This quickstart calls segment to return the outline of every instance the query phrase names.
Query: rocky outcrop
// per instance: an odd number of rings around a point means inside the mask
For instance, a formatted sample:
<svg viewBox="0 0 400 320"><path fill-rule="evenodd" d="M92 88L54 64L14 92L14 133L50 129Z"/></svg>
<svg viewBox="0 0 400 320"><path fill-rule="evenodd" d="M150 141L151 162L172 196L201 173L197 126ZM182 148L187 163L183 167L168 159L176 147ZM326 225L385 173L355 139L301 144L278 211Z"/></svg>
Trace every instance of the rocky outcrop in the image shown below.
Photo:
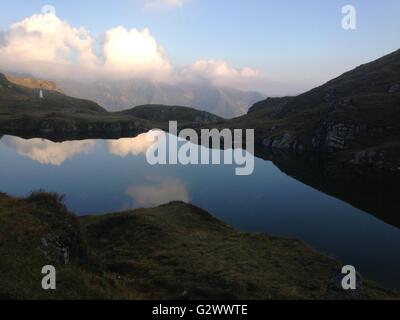
<svg viewBox="0 0 400 320"><path fill-rule="evenodd" d="M63 239L56 235L51 233L41 238L41 243L39 249L43 254L48 261L52 263L59 263L67 265L70 261L69 252L69 248L63 243Z"/></svg>
<svg viewBox="0 0 400 320"><path fill-rule="evenodd" d="M349 147L350 145L356 138L361 132L365 132L367 129L366 125L337 123L333 121L326 121L321 123L319 127L316 131L316 133L311 142L314 149L319 150L323 152L332 153L343 150Z"/></svg>
<svg viewBox="0 0 400 320"><path fill-rule="evenodd" d="M348 124L324 121L321 124L310 139L304 138L299 138L290 133L287 132L277 136L272 136L264 139L262 143L265 147L272 148L298 151L299 150L306 150L327 153L333 153L344 150L350 146L351 142L353 142L359 134L366 132L368 128L366 126L355 124Z"/></svg>
<svg viewBox="0 0 400 320"><path fill-rule="evenodd" d="M281 136L276 136L264 139L262 143L263 146L274 149L280 149L289 150L300 151L304 150L304 146L292 135L288 133L286 133Z"/></svg>

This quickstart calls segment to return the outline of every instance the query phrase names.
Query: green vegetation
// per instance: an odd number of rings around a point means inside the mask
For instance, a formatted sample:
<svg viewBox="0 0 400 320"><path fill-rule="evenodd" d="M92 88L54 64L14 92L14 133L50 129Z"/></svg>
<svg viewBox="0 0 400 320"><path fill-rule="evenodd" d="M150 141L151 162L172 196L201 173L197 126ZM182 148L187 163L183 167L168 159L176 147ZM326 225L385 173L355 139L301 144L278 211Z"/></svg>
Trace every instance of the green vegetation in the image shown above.
<svg viewBox="0 0 400 320"><path fill-rule="evenodd" d="M68 212L60 202L58 196L44 193L36 193L23 200L14 199L2 194L0 194L0 298L7 299L81 299L96 298L100 299L121 297L119 285L112 277L98 271L96 265L90 259L78 218ZM51 292L41 290L41 270L43 266L49 264L54 264L58 270L57 279L59 289ZM68 248L70 264L65 265L63 253L63 248Z"/></svg>
<svg viewBox="0 0 400 320"><path fill-rule="evenodd" d="M16 199L0 193L0 298L15 299L165 299L173 298L182 299L219 299L326 299L330 298L387 299L399 298L398 294L383 289L367 281L363 283L362 289L351 296L337 289L337 284L332 282L339 269L337 262L314 251L300 241L263 235L241 233L219 221L203 210L181 202L175 202L152 209L140 209L100 216L75 217L61 204L59 195L37 192L25 199ZM57 270L57 291L45 291L41 289L41 267L50 264L55 265ZM64 256L68 252L68 261Z"/></svg>
<svg viewBox="0 0 400 320"><path fill-rule="evenodd" d="M162 123L166 123L169 121L177 121L181 125L186 125L194 123L198 124L205 123L209 123L224 122L224 119L215 115L202 111L198 111L192 108L180 106L151 105L150 105L145 105L141 106L138 106L128 110L121 112L118 114L135 116L136 118L145 119L151 121L156 121Z"/></svg>
<svg viewBox="0 0 400 320"><path fill-rule="evenodd" d="M152 106L142 106L121 112L108 112L97 104L87 100L78 99L66 96L58 91L42 89L45 98L41 99L39 93L41 89L36 88L34 83L28 88L15 83L11 83L4 75L0 74L0 126L2 133L29 133L38 136L44 135L59 134L73 135L78 134L91 135L96 134L101 135L108 134L131 135L141 133L155 128L168 129L168 120L178 120L180 124L189 126L221 121L224 120L212 114L185 107L177 106L173 107L156 105ZM26 84L23 80L19 83Z"/></svg>

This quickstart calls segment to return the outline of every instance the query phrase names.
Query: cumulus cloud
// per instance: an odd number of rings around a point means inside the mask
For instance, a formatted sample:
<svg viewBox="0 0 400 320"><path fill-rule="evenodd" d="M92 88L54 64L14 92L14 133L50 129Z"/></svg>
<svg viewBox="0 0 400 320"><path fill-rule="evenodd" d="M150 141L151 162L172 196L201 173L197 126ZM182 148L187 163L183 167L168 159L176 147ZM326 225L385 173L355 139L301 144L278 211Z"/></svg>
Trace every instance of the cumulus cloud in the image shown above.
<svg viewBox="0 0 400 320"><path fill-rule="evenodd" d="M93 44L93 40L88 31L83 28L73 28L67 23L59 19L53 14L38 14L12 25L8 31L4 33L0 50L0 67L14 71L31 72L35 73L42 69L46 75L56 73L51 71L54 65L57 65L57 73L68 71L68 65L83 65L87 68L93 68L96 64L96 57L92 50Z"/></svg>
<svg viewBox="0 0 400 320"><path fill-rule="evenodd" d="M0 69L4 70L31 74L38 77L53 79L62 78L71 78L81 80L92 80L101 78L112 79L129 79L142 78L160 82L172 83L204 80L220 86L232 86L242 88L244 84L249 84L260 79L258 72L250 68L235 68L222 60L205 60L201 59L189 66L177 68L172 65L164 49L152 35L149 29L127 29L121 26L109 30L99 39L93 37L89 31L84 28L75 28L59 18L52 12L34 15L10 26L8 30L0 32ZM174 6L183 5L182 1L175 0L161 1L166 5Z"/></svg>
<svg viewBox="0 0 400 320"><path fill-rule="evenodd" d="M148 76L152 78L156 77L160 79L164 79L170 75L172 68L163 49L152 36L147 28L140 31L136 29L128 30L121 26L108 31L105 36L104 48L103 49L105 61L104 67L107 72L117 75L126 74L132 77L144 77Z"/></svg>
<svg viewBox="0 0 400 320"><path fill-rule="evenodd" d="M212 81L215 85L224 86L239 86L245 82L259 78L259 73L255 70L248 67L242 68L235 68L229 65L226 61L220 60L198 60L193 64L187 67L182 70L182 74L186 80L194 80L197 78L201 78L206 79Z"/></svg>
<svg viewBox="0 0 400 320"><path fill-rule="evenodd" d="M75 141L68 141L60 143L56 143L48 140L40 139L34 139L26 140L21 138L6 136L1 141L5 146L15 149L18 154L28 157L33 160L42 164L58 166L65 162L68 159L72 159L75 155L83 153L87 154L91 151L95 144L95 140Z"/></svg>
<svg viewBox="0 0 400 320"><path fill-rule="evenodd" d="M151 207L167 203L173 201L182 201L189 202L190 200L188 192L186 187L179 179L167 177L158 183L139 186L132 187L127 190L126 194L133 198L136 206Z"/></svg>
<svg viewBox="0 0 400 320"><path fill-rule="evenodd" d="M187 4L188 0L146 0L145 6L148 8L171 8L182 7L186 2Z"/></svg>
<svg viewBox="0 0 400 320"><path fill-rule="evenodd" d="M76 77L80 79L87 77L95 78L100 77L137 78L144 77L164 79L168 76L172 69L163 49L155 40L148 29L139 30L135 29L128 30L122 27L117 27L106 32L103 40L101 54L96 54L94 49L98 43L94 40L89 31L84 28L73 28L67 22L60 19L52 13L38 14L12 25L9 30L4 33L0 45L0 67L9 71L28 72L36 75L52 77Z"/></svg>

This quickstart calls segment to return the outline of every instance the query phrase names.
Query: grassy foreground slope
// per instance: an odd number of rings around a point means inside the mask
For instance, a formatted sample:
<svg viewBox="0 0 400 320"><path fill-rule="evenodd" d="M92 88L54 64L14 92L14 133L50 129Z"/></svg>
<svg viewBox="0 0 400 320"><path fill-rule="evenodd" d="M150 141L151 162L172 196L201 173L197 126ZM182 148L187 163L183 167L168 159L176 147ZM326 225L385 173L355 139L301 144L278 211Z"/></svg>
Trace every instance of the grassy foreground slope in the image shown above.
<svg viewBox="0 0 400 320"><path fill-rule="evenodd" d="M348 294L338 288L337 280L339 267L337 262L314 251L300 241L254 234L241 233L215 219L208 213L191 205L180 202L175 202L152 209L140 209L94 217L75 217L61 204L57 195L37 193L25 199L16 199L0 193L0 298L15 299L165 299L173 298L182 299L250 299L345 299L349 298L366 299L398 299L398 294L388 291L364 280L358 291ZM55 265L57 270L57 291L45 291L41 289L41 267L50 264Z"/></svg>

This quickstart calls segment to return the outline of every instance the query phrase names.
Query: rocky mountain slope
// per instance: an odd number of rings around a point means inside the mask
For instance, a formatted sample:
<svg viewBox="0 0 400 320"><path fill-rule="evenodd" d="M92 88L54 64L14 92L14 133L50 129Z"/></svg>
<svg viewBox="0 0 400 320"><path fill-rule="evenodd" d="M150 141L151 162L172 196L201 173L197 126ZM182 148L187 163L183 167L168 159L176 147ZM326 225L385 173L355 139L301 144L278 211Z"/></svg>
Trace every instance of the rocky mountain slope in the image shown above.
<svg viewBox="0 0 400 320"><path fill-rule="evenodd" d="M157 83L144 80L110 81L100 81L93 83L82 83L70 80L58 80L57 83L64 92L71 96L92 100L110 111L120 111L140 105L158 104L167 105L179 105L186 106L216 114L221 117L230 118L245 114L251 105L265 98L262 94L255 92L248 92L226 87L217 87L208 83L188 84L190 83L171 84Z"/></svg>
<svg viewBox="0 0 400 320"><path fill-rule="evenodd" d="M321 86L296 97L270 98L254 105L247 115L229 121L229 127L255 128L257 139L259 144L270 148L300 151L308 150L313 152L334 155L343 162L356 165L364 165L399 173L400 168L400 49L373 62L360 66Z"/></svg>
<svg viewBox="0 0 400 320"><path fill-rule="evenodd" d="M0 298L5 299L394 299L399 298L398 293L386 290L366 280L359 278L359 289L350 293L342 290L340 286L340 265L332 259L317 253L300 241L262 235L241 233L217 220L208 213L194 206L180 202L176 202L150 209L140 209L100 216L77 217L66 209L58 195L37 192L24 199L16 199L0 193L0 290ZM49 264L55 266L57 271L57 290L47 291L41 289L42 267Z"/></svg>

